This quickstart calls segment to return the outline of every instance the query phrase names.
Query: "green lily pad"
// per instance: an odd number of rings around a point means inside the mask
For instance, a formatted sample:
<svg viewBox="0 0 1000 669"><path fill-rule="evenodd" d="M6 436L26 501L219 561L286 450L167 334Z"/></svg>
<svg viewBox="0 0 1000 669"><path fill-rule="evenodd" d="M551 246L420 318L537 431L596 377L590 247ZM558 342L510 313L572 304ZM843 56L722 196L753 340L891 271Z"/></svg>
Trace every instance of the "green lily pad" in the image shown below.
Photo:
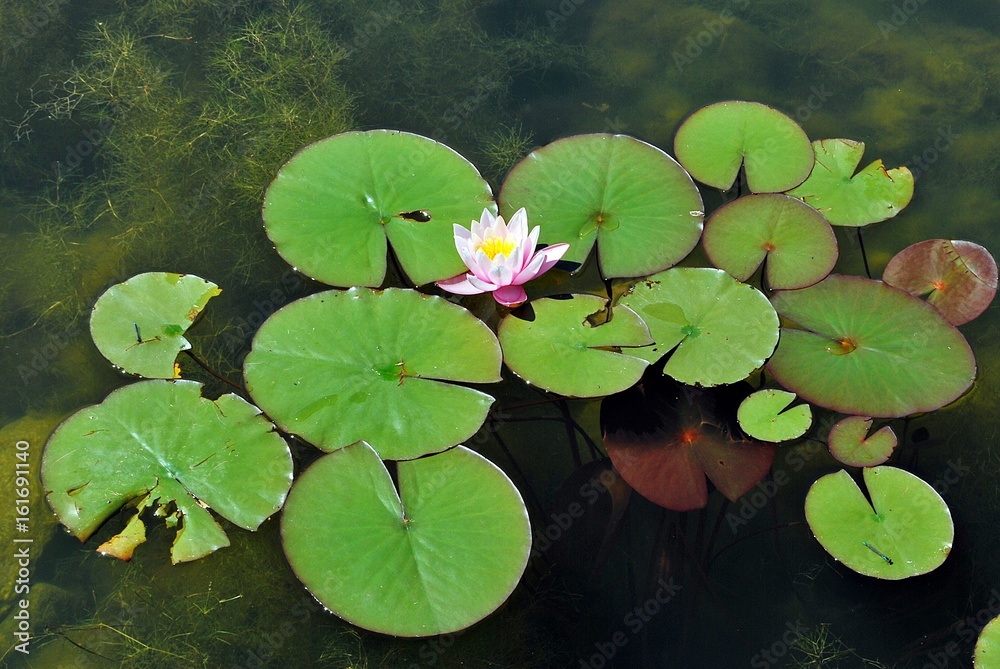
<svg viewBox="0 0 1000 669"><path fill-rule="evenodd" d="M997 292L998 276L997 264L987 249L973 242L933 239L914 244L901 251L889 261L883 274L883 281L916 296L927 296L927 301L932 304L954 325L960 325L975 319L989 306Z"/></svg>
<svg viewBox="0 0 1000 669"><path fill-rule="evenodd" d="M737 415L740 426L750 437L768 442L779 442L797 438L806 433L812 423L812 413L808 404L800 404L790 409L785 410L796 398L795 393L774 389L765 389L753 393L740 404Z"/></svg>
<svg viewBox="0 0 1000 669"><path fill-rule="evenodd" d="M870 436L869 431L873 422L872 418L863 416L849 416L837 422L831 429L828 438L828 444L831 454L840 462L848 466L865 467L879 465L886 462L899 441L890 426L886 425Z"/></svg>
<svg viewBox="0 0 1000 669"><path fill-rule="evenodd" d="M913 195L914 181L912 174L905 166L888 170L877 160L855 174L865 149L865 143L846 139L828 139L812 142L816 163L808 178L800 185L788 191L788 195L799 199L816 209L833 225L860 227L893 217L906 207Z"/></svg>
<svg viewBox="0 0 1000 669"><path fill-rule="evenodd" d="M365 439L385 459L407 459L446 449L473 435L485 420L493 398L485 393L453 383L492 383L500 380L501 349L488 327L463 308L436 297L401 289L373 290L356 287L346 291L330 290L297 300L272 315L258 331L244 365L247 390L281 429L298 436L329 452Z"/></svg>
<svg viewBox="0 0 1000 669"><path fill-rule="evenodd" d="M198 559L230 543L225 533L208 512L209 508L238 526L252 531L282 506L292 481L292 459L287 445L256 407L231 393L210 401L201 396L202 385L198 382L157 380L135 383L112 392L102 403L78 411L56 429L45 446L40 472L48 501L61 521L84 542L104 521L132 499L139 499L139 512L155 504L170 526L182 522L170 554L174 563ZM133 519L116 539L101 547L109 554L130 553L145 535L140 522Z"/></svg>
<svg viewBox="0 0 1000 669"><path fill-rule="evenodd" d="M838 258L838 245L832 228L816 210L793 198L779 194L761 194L738 198L715 211L706 224L703 239L705 251L712 263L742 282L750 278L766 258L766 274L768 285L774 289L791 289L809 286L826 277L833 268Z"/></svg>
<svg viewBox="0 0 1000 669"><path fill-rule="evenodd" d="M460 630L487 616L509 597L526 567L531 541L527 512L518 491L500 469L481 456L461 446L429 457L398 463L398 491L376 452L363 441L318 459L296 480L282 514L281 531L285 552L292 569L309 590L325 606L354 625L383 633L407 637L436 635Z"/></svg>
<svg viewBox="0 0 1000 669"><path fill-rule="evenodd" d="M807 136L791 118L772 108L755 102L729 101L706 106L692 113L678 129L674 144L675 154L680 162L695 179L719 189L729 190L736 181L742 163L745 167L748 188L755 193L782 192L799 185L809 174L814 162L813 151Z"/></svg>
<svg viewBox="0 0 1000 669"><path fill-rule="evenodd" d="M511 314L500 323L499 336L506 364L520 377L529 383L549 391L572 397L597 397L619 392L632 385L640 378L648 363L639 353L642 349L630 348L626 353L622 348L647 346L652 343L647 327L632 310L624 307L615 307L611 321L593 327L586 318L604 307L605 299L591 295L575 295L570 299L544 298L530 302L535 317L530 321Z"/></svg>
<svg viewBox="0 0 1000 669"><path fill-rule="evenodd" d="M691 178L675 160L658 148L625 135L587 134L562 139L534 151L515 166L507 177L498 196L502 212L507 217L521 207L526 208L532 225L540 225L540 241L547 244L566 242L571 246L562 260L583 263L596 243L601 272L606 278L644 276L670 267L687 256L700 239L704 214L701 196Z"/></svg>
<svg viewBox="0 0 1000 669"><path fill-rule="evenodd" d="M931 306L901 290L867 278L832 275L813 286L795 291L776 291L771 302L780 315L802 329L782 328L780 341L766 368L776 381L809 402L847 414L881 417L897 417L934 410L955 400L971 386L977 372L973 354L964 337Z"/></svg>
<svg viewBox="0 0 1000 669"><path fill-rule="evenodd" d="M863 475L871 501L871 505L852 477L844 470L823 476L814 483L807 494L805 508L807 522L819 542L828 553L851 569L861 574L887 580L898 580L927 573L941 565L950 552L954 535L954 527L948 506L932 486L906 471L887 466L863 469Z"/></svg>
<svg viewBox="0 0 1000 669"><path fill-rule="evenodd" d="M723 270L711 268L672 268L637 284L620 300L620 304L633 309L646 323L655 342L654 346L637 350L635 354L653 363L676 347L665 366L664 373L685 384L708 386L734 383L746 378L766 361L778 340L778 317L765 296L753 287L739 282Z"/></svg>
<svg viewBox="0 0 1000 669"><path fill-rule="evenodd" d="M479 218L484 207L496 212L490 187L472 164L447 146L416 134L385 130L342 133L307 146L285 163L266 192L263 212L266 232L283 258L306 275L333 286L378 286L383 282L387 263L387 239L409 279L418 285L455 276L467 270L454 247L453 224L468 226L471 220Z"/></svg>
<svg viewBox="0 0 1000 669"><path fill-rule="evenodd" d="M981 632L974 649L974 669L1000 669L1000 616L990 621Z"/></svg>
<svg viewBox="0 0 1000 669"><path fill-rule="evenodd" d="M151 272L137 275L111 287L99 297L93 308L90 325L92 338L100 351L109 361L128 372L149 378L176 378L175 361L179 351L190 349L190 343L182 336L196 319L210 299L222 292L215 284L197 276L162 272Z"/></svg>

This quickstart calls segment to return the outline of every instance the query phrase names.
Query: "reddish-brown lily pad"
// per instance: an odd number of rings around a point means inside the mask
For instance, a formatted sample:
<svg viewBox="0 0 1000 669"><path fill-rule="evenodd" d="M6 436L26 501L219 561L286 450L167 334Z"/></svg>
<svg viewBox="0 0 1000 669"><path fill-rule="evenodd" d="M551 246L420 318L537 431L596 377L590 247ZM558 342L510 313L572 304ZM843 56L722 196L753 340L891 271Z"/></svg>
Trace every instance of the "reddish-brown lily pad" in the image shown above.
<svg viewBox="0 0 1000 669"><path fill-rule="evenodd" d="M775 453L774 445L742 440L733 436L736 408L749 391L745 384L704 389L685 385L655 373L649 373L634 387L604 399L601 408L602 431L605 446L618 472L640 495L665 508L680 511L702 508L707 504L708 492L706 477L731 501L735 501L759 483L770 469Z"/></svg>
<svg viewBox="0 0 1000 669"><path fill-rule="evenodd" d="M911 245L894 256L885 268L882 281L917 296L927 295L927 301L938 309L951 324L960 325L973 320L987 308L997 292L998 270L996 262L987 249L973 242L933 239Z"/></svg>
<svg viewBox="0 0 1000 669"><path fill-rule="evenodd" d="M837 423L831 428L828 438L828 444L831 454L840 462L848 466L865 467L880 465L887 461L898 442L897 438L890 426L885 425L873 434L869 434L873 419L865 416L848 416Z"/></svg>

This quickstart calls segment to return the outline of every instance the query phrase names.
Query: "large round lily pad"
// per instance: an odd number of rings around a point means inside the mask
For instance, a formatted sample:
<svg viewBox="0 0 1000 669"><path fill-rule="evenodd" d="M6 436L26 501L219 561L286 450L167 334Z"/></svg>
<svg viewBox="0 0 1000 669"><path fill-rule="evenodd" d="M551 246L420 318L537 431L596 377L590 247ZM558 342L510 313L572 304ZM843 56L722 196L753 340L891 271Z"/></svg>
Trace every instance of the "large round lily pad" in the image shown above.
<svg viewBox="0 0 1000 669"><path fill-rule="evenodd" d="M201 396L201 383L159 380L134 383L112 392L101 404L82 409L62 423L50 437L43 454L41 473L48 500L61 521L83 542L109 517L132 499L139 499L139 510L157 504L169 527L181 523L171 554L174 563L198 559L230 543L225 533L208 512L209 508L240 527L252 530L281 507L292 481L292 461L288 446L255 406L230 393L211 401ZM102 551L127 558L146 534L141 520L136 515L121 535L102 547Z"/></svg>
<svg viewBox="0 0 1000 669"><path fill-rule="evenodd" d="M906 166L887 170L879 159L855 174L866 147L863 142L845 139L826 139L813 142L815 165L806 181L787 193L792 196L819 210L831 225L860 227L893 217L906 207L913 195L914 178Z"/></svg>
<svg viewBox="0 0 1000 669"><path fill-rule="evenodd" d="M934 410L956 399L970 387L977 371L973 354L964 337L931 306L901 290L867 278L832 275L813 286L795 291L777 291L771 300L780 315L798 326L782 328L780 341L766 368L780 384L810 402L846 414L891 418Z"/></svg>
<svg viewBox="0 0 1000 669"><path fill-rule="evenodd" d="M488 615L507 599L519 580L526 565L531 541L528 515L518 491L501 470L481 456L461 446L429 457L398 463L398 492L378 455L363 441L325 456L313 463L296 481L283 511L281 527L284 549L294 572L316 598L338 615L355 625L387 634L410 637L443 634L463 629Z"/></svg>
<svg viewBox="0 0 1000 669"><path fill-rule="evenodd" d="M812 422L812 413L808 404L799 404L789 409L787 408L796 398L795 394L776 389L763 389L752 394L741 403L737 415L740 426L751 438L769 442L779 442L797 438L806 433Z"/></svg>
<svg viewBox="0 0 1000 669"><path fill-rule="evenodd" d="M453 383L487 383L500 381L501 350L494 334L468 311L441 298L401 289L373 290L356 287L346 291L330 290L295 301L272 315L258 330L244 366L247 389L277 425L329 452L364 439L385 459L407 459L446 449L473 435L482 424L494 399L485 393Z"/></svg>
<svg viewBox="0 0 1000 669"><path fill-rule="evenodd" d="M479 218L484 207L495 211L490 187L473 165L447 146L416 134L385 130L342 133L307 146L285 163L267 190L264 205L265 230L284 259L307 275L333 286L380 286L387 267L387 239L408 277L417 285L455 276L466 270L454 247L453 224L468 226L470 221Z"/></svg>
<svg viewBox="0 0 1000 669"><path fill-rule="evenodd" d="M772 352L778 339L778 317L765 296L752 286L738 282L724 270L709 268L672 268L637 284L619 302L637 312L649 327L656 346L636 350L636 354L653 363L676 347L665 366L664 373L686 384L708 386L733 383L744 379L761 366Z"/></svg>
<svg viewBox="0 0 1000 669"><path fill-rule="evenodd" d="M828 553L856 572L881 579L898 580L927 573L941 565L950 552L954 535L954 526L946 503L929 484L906 471L887 466L863 469L863 477L871 500L871 504L848 473L842 470L822 477L814 483L806 497L805 508L807 522L817 539Z"/></svg>
<svg viewBox="0 0 1000 669"><path fill-rule="evenodd" d="M583 264L596 242L601 272L606 277L631 277L647 275L668 268L686 257L697 243L702 230L703 208L701 196L691 178L675 160L658 148L624 135L588 134L562 139L534 151L515 166L507 177L498 196L502 213L508 216L521 207L525 208L533 225L540 225L540 241L549 244L565 241L571 245L563 259Z"/></svg>
<svg viewBox="0 0 1000 669"><path fill-rule="evenodd" d="M897 438L890 425L885 425L873 434L869 435L869 431L873 422L872 418L863 416L849 416L837 422L831 429L828 438L828 444L831 454L840 462L849 466L865 467L879 465L886 462L897 445Z"/></svg>
<svg viewBox="0 0 1000 669"><path fill-rule="evenodd" d="M977 318L989 305L997 293L998 277L997 263L987 249L973 242L933 239L917 243L902 250L889 261L883 274L883 281L917 296L927 295L927 301L932 304L954 325L960 325Z"/></svg>
<svg viewBox="0 0 1000 669"><path fill-rule="evenodd" d="M761 194L738 198L715 211L706 224L703 239L704 248L711 262L741 281L748 280L766 258L766 276L768 285L774 289L794 289L814 284L828 275L838 259L838 248L835 235L831 227L815 209L793 198L779 194Z"/></svg>
<svg viewBox="0 0 1000 669"><path fill-rule="evenodd" d="M598 326L592 326L586 317L604 308L605 300L594 295L575 295L568 299L543 298L530 303L534 314L530 321L510 313L501 323L499 337L506 364L519 376L528 382L549 391L572 397L596 397L618 392L632 385L640 378L648 363L640 354L641 348L652 343L647 327L630 308L619 306L614 308L611 320Z"/></svg>
<svg viewBox="0 0 1000 669"><path fill-rule="evenodd" d="M175 361L179 351L190 349L190 343L182 336L196 319L210 299L222 291L215 284L197 276L163 272L150 272L137 275L108 289L96 302L92 312L90 326L92 338L104 357L127 372L150 378L176 378Z"/></svg>
<svg viewBox="0 0 1000 669"><path fill-rule="evenodd" d="M741 101L727 101L706 106L692 113L679 128L674 141L675 154L680 162L695 179L719 189L729 190L735 182L741 165L745 165L748 188L755 193L783 192L802 183L809 174L814 162L813 150L805 133L791 118L774 109L758 103Z"/></svg>

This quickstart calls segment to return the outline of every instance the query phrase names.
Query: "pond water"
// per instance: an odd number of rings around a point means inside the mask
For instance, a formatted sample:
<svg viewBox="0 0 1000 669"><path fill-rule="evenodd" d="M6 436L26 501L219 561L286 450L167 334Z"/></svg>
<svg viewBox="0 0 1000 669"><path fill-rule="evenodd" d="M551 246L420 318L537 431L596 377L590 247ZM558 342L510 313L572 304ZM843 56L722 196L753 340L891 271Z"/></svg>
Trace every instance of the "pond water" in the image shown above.
<svg viewBox="0 0 1000 669"><path fill-rule="evenodd" d="M803 497L815 478L839 468L822 445L807 441L779 446L771 476L739 502L728 503L715 491L703 511L667 512L635 495L613 509L599 463L580 469L598 454L600 400L545 402L523 383L504 383L492 421L467 443L506 470L528 503L535 532L534 554L519 588L499 611L466 631L427 639L396 639L355 628L321 609L286 566L275 516L252 534L224 523L233 545L197 562L172 567L167 556L174 533L158 524L130 563L98 557L95 547L123 529L127 514L117 514L84 545L59 529L33 479L27 532L17 533L13 471L22 452L36 474L45 440L58 421L128 382L98 354L88 335L88 310L107 286L143 271L177 271L209 278L224 289L189 334L195 350L221 375L237 380L254 331L278 307L322 288L284 265L261 230L260 201L273 172L301 146L347 129L398 128L446 142L478 166L496 189L508 167L533 148L577 132L627 133L671 152L673 135L688 113L714 101L740 99L767 103L794 118L812 138L845 137L866 142L865 160L908 166L916 177L915 197L900 217L864 229L864 246L875 278L895 252L926 238L966 239L1000 250L996 205L1000 191L1000 7L996 2L844 1L500 0L273 2L248 0L8 1L0 5L0 117L5 118L0 154L0 351L0 418L4 471L1 665L13 667L594 667L969 667L978 630L1000 611L1000 455L997 402L1000 373L1000 313L996 305L961 329L978 357L978 378L972 390L949 408L893 424L904 437L893 461L935 486L952 510L956 531L953 551L942 568L898 583L859 576L825 554L804 523ZM18 554L30 546L30 655L16 651ZM841 273L865 272L856 236L838 231ZM218 395L228 388L184 358L181 371ZM307 443L292 444L298 468L318 455Z"/></svg>

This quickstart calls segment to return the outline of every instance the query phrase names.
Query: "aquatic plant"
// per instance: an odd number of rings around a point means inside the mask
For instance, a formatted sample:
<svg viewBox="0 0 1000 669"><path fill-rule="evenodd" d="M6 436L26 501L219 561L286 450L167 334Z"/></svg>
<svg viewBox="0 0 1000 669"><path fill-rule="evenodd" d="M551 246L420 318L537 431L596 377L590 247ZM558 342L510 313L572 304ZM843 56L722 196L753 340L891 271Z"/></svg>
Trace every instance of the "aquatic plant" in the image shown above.
<svg viewBox="0 0 1000 669"><path fill-rule="evenodd" d="M768 475L779 442L796 439L809 429L813 407L859 416L831 431L830 444L878 459L865 448L871 417L901 417L937 409L960 397L975 380L975 361L964 337L932 303L872 279L829 274L838 255L829 224L857 227L880 220L857 212L902 208L909 199L881 181L882 167L850 177L861 156L855 143L829 140L812 143L790 118L756 103L728 102L695 112L677 133L677 161L649 144L622 135L568 137L530 153L511 170L495 200L512 227L494 227L489 240L482 224L499 225L490 188L473 165L442 143L399 131L346 132L308 145L284 164L265 195L265 229L280 255L310 278L339 287L303 297L277 311L259 328L244 366L245 388L214 401L219 415L193 452L175 445L176 411L152 419L130 395L183 393L193 412L213 412L191 381L141 381L66 420L48 443L43 476L58 514L84 540L113 509L96 513L79 501L107 494L79 470L93 444L118 437L81 431L106 413L122 426L142 418L141 442L170 453L115 490L114 502L140 497L139 512L159 499L170 524L204 523L214 498L184 481L202 466L217 468L267 438L274 454L253 463L270 472L268 502L234 498L218 510L249 529L280 505L288 475L286 437L297 437L325 452L291 486L281 523L286 558L309 591L331 610L361 627L402 636L440 634L465 628L500 606L521 579L531 547L527 505L505 473L463 445L487 420L494 397L468 385L502 382L501 365L561 401L564 397L600 397L604 444L618 473L634 490L664 508L683 512L707 506L711 483L734 502ZM930 486L896 466L864 467L871 504L845 470L819 478L806 499L806 519L828 553L862 574L897 581L940 566L950 551L954 528L948 508ZM216 288L200 279L161 274L138 300L123 297L150 280L146 275L112 288L94 309L92 331L105 339L109 360L147 346L161 373L183 346L182 336ZM564 285L583 275L593 249L604 290L543 294L546 282L501 298L481 320L461 305L464 295L447 300L432 294L476 264L494 287L515 285L520 276L489 273L483 259L512 258L533 277L564 254L577 270ZM721 189L737 186L741 197L715 212L705 227L706 247L722 268L680 266L703 235L703 199L691 176ZM809 177L819 154L835 156L841 176L852 184L874 181L872 203L863 203L857 187L831 195L832 185ZM141 534L135 519L107 552L129 554ZM182 545L175 558L203 555L222 542L217 534L192 549ZM988 253L976 251L975 275L990 285ZM981 307L987 291L953 290L950 295ZM215 434L232 420L253 433ZM903 266L934 262L919 254L899 260ZM470 255L482 243L494 243L497 254ZM528 235L524 211L540 229ZM146 309L142 297L163 308Z"/></svg>

